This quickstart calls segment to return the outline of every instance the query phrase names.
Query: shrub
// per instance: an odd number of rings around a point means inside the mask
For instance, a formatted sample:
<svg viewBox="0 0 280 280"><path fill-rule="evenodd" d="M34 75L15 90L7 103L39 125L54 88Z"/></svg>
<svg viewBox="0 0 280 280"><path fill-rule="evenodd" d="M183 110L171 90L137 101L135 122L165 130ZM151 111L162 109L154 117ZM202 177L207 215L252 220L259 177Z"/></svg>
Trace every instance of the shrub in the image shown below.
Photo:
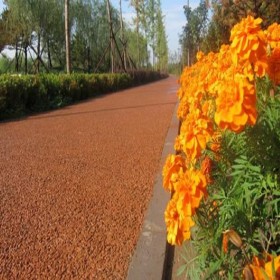
<svg viewBox="0 0 280 280"><path fill-rule="evenodd" d="M151 81L165 77L151 72L135 72L133 75L120 73L112 74L82 74L76 73L69 75L62 74L60 75L53 74L31 75L0 75L0 120L11 117L17 117L32 112L37 112L49 109L59 108L68 104L106 93L130 87L130 86Z"/></svg>

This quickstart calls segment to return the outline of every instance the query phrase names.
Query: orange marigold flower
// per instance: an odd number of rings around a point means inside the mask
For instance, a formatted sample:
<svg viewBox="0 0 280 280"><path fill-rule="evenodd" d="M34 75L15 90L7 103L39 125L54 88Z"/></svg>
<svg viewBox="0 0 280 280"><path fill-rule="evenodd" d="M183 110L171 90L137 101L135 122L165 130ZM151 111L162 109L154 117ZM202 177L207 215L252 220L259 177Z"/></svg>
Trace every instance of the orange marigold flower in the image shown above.
<svg viewBox="0 0 280 280"><path fill-rule="evenodd" d="M247 17L233 27L231 31L231 35L230 39L232 42L231 47L232 55L232 59L235 65L237 65L243 61L248 61L251 63L255 64L255 73L260 76L263 77L267 68L266 57L266 38L260 26L262 19L260 18L255 19L251 16L247 16Z"/></svg>
<svg viewBox="0 0 280 280"><path fill-rule="evenodd" d="M211 159L207 156L204 156L206 157L202 160L201 165L201 169L203 174L210 174L211 172L212 163Z"/></svg>
<svg viewBox="0 0 280 280"><path fill-rule="evenodd" d="M178 119L183 120L184 120L189 112L189 104L187 98L183 97L180 102L178 108L177 115Z"/></svg>
<svg viewBox="0 0 280 280"><path fill-rule="evenodd" d="M271 279L273 279L273 266L275 270L275 279L280 279L280 256L276 256L278 257L273 258L269 261L265 263L265 271L270 278Z"/></svg>
<svg viewBox="0 0 280 280"><path fill-rule="evenodd" d="M205 95L206 91L208 95L212 95L214 91L211 91L211 87L217 78L218 73L216 68L212 66L214 65L217 59L217 54L211 52L205 56L196 64L198 69L195 78L195 82L198 84L197 89Z"/></svg>
<svg viewBox="0 0 280 280"><path fill-rule="evenodd" d="M257 60L256 61L253 65L253 69L255 74L256 74L257 77L264 77L268 70L268 59L266 55L264 55Z"/></svg>
<svg viewBox="0 0 280 280"><path fill-rule="evenodd" d="M191 234L190 231L191 227L193 227L195 223L194 222L191 217L192 216L185 216L181 214L180 213L177 208L177 195L175 194L168 204L165 213L165 220L167 228L167 241L172 245L180 245L182 244L184 240L190 239Z"/></svg>
<svg viewBox="0 0 280 280"><path fill-rule="evenodd" d="M176 183L180 175L180 170L184 170L183 171L186 169L185 164L185 160L179 155L169 155L166 160L165 165L164 165L162 174L163 176L163 186L171 192L174 191L174 183Z"/></svg>
<svg viewBox="0 0 280 280"><path fill-rule="evenodd" d="M189 240L191 236L191 229L195 224L195 223L192 218L191 216L186 216L182 218L181 223L181 227L183 231L183 239L185 240Z"/></svg>
<svg viewBox="0 0 280 280"><path fill-rule="evenodd" d="M213 117L215 112L215 104L214 100L206 100L201 107L202 115L206 117Z"/></svg>
<svg viewBox="0 0 280 280"><path fill-rule="evenodd" d="M206 149L206 144L211 138L212 133L213 135L213 130L212 123L208 117L202 115L199 109L191 110L183 122L181 128L180 137L183 151L187 156L190 160L194 160L198 158L201 154L202 150Z"/></svg>
<svg viewBox="0 0 280 280"><path fill-rule="evenodd" d="M222 136L220 131L215 131L210 141L209 142L209 147L213 152L218 153L220 150Z"/></svg>
<svg viewBox="0 0 280 280"><path fill-rule="evenodd" d="M196 57L197 61L199 61L204 57L204 53L202 51L198 51L200 52L197 52Z"/></svg>
<svg viewBox="0 0 280 280"><path fill-rule="evenodd" d="M272 53L270 57L269 55L268 62L268 74L271 79L277 85L279 85L280 83L280 46L276 48L275 48Z"/></svg>
<svg viewBox="0 0 280 280"><path fill-rule="evenodd" d="M200 202L203 196L207 194L206 187L207 184L205 175L200 170L190 169L184 172L183 177L182 175L176 184L176 193L178 196L177 207L182 216L187 217L195 214L195 209L199 207Z"/></svg>
<svg viewBox="0 0 280 280"><path fill-rule="evenodd" d="M179 99L180 101L184 95L184 91L182 87L181 86L177 92L177 95Z"/></svg>
<svg viewBox="0 0 280 280"><path fill-rule="evenodd" d="M231 48L234 57L234 61L237 65L238 58L249 60L252 62L255 62L249 59L254 58L253 55L259 52L262 54L265 53L265 37L261 29L260 24L262 23L262 19L260 18L255 19L251 16L247 16L247 18L242 19L239 23L234 26L231 31L230 41L232 41Z"/></svg>
<svg viewBox="0 0 280 280"><path fill-rule="evenodd" d="M218 58L216 66L218 68L219 74L219 75L223 75L231 66L232 65L231 50L229 45L225 45L223 44L220 49L218 54Z"/></svg>
<svg viewBox="0 0 280 280"><path fill-rule="evenodd" d="M184 240L183 235L183 233L180 228L180 219L178 211L177 212L176 201L173 199L171 199L168 204L165 213L165 221L167 228L167 239L169 243L173 245L178 244L182 244L183 240Z"/></svg>
<svg viewBox="0 0 280 280"><path fill-rule="evenodd" d="M256 257L253 258L253 263L249 265L251 270L252 270L254 277L255 280L267 280L267 279L271 280L275 280L280 279L280 256L275 257L271 256L267 259L266 263L263 259ZM275 270L275 275L273 275L273 266Z"/></svg>
<svg viewBox="0 0 280 280"><path fill-rule="evenodd" d="M267 30L266 29L265 33L267 37L267 40L271 48L273 48L280 47L280 24L276 23L273 23L273 24L269 26Z"/></svg>
<svg viewBox="0 0 280 280"><path fill-rule="evenodd" d="M255 76L254 78L254 73L257 72L259 77L260 76L263 74L263 70L264 68L260 66L259 68L258 65L261 64L261 61L256 63L255 67L254 65L253 65L248 61L244 61L244 63L240 65L239 64L239 69L237 70L239 73L243 73L249 80L250 82L254 82Z"/></svg>
<svg viewBox="0 0 280 280"><path fill-rule="evenodd" d="M236 132L241 132L244 128L246 124L255 125L257 113L256 108L256 102L255 87L248 80L245 76L240 74L236 74L233 80L229 79L225 80L220 84L218 96L216 100L216 105L215 122L223 129L229 129Z"/></svg>
<svg viewBox="0 0 280 280"><path fill-rule="evenodd" d="M199 207L200 201L206 193L206 179L203 173L199 170L190 169L183 172L181 169L180 173L183 173L179 176L179 180L175 184L175 192L171 200L168 204L167 208L165 212L165 220L167 227L167 233L168 231L167 239L170 244L176 244L181 245L184 240L190 239L191 233L191 228L195 224L191 217L195 214L195 209Z"/></svg>
<svg viewBox="0 0 280 280"><path fill-rule="evenodd" d="M207 185L208 184L212 182L211 177L212 162L210 158L207 156L202 160L201 165L201 170L204 175L205 175L207 181Z"/></svg>
<svg viewBox="0 0 280 280"><path fill-rule="evenodd" d="M178 135L175 139L174 147L175 151L180 152L182 151L182 147L180 139L180 135Z"/></svg>

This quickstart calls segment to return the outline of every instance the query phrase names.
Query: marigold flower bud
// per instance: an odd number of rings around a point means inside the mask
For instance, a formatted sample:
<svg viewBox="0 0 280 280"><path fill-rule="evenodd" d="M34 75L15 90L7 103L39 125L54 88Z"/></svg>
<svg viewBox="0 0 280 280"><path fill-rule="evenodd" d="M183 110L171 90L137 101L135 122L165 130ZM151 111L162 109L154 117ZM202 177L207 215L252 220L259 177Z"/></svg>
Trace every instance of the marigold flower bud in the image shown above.
<svg viewBox="0 0 280 280"><path fill-rule="evenodd" d="M243 278L246 280L254 280L254 277L252 272L249 266L247 265L246 265L243 271Z"/></svg>
<svg viewBox="0 0 280 280"><path fill-rule="evenodd" d="M224 233L227 234L229 241L231 241L231 243L233 243L236 247L241 248L243 244L242 240L241 239L241 238L237 232L232 229L230 230L228 230Z"/></svg>

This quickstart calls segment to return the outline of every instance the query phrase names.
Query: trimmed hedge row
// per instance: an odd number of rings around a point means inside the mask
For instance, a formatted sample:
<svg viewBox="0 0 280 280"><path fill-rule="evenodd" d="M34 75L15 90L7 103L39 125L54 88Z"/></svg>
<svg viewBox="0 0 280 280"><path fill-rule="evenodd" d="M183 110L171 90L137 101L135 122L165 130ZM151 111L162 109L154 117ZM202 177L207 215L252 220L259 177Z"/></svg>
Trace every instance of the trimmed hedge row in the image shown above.
<svg viewBox="0 0 280 280"><path fill-rule="evenodd" d="M0 75L0 120L13 117L17 117L34 112L38 112L61 107L75 102L106 93L157 80L164 77L162 74L155 72L149 72L139 71L128 74L74 74L68 75L64 74L22 75Z"/></svg>

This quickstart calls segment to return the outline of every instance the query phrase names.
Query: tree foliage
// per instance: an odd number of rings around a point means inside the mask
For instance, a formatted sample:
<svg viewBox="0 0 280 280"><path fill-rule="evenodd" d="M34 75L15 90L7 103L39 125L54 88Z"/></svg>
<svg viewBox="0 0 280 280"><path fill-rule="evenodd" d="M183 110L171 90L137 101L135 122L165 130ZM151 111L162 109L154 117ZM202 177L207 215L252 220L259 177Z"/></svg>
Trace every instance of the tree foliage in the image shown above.
<svg viewBox="0 0 280 280"><path fill-rule="evenodd" d="M124 59L128 68L143 67L148 67L153 60L154 66L161 70L166 68L167 58L167 43L164 24L164 17L161 12L160 1L144 0L130 1L136 12L133 28L121 20L121 12L109 2L111 13L111 22L109 24L106 0L69 0L69 25L71 56L71 64L74 72L105 72L109 71L113 54L115 67L114 71L123 71ZM33 73L55 71L64 71L66 67L64 8L64 0L4 0L6 7L0 18L0 52L7 46L14 50L15 56L11 64L15 72ZM110 44L111 32L111 23L114 39L114 49ZM151 49L152 56L148 57ZM154 7L153 12L150 7Z"/></svg>
<svg viewBox="0 0 280 280"><path fill-rule="evenodd" d="M146 40L146 54L151 53L150 59L147 55L145 63L148 66L151 62L153 67L158 69L162 71L166 70L168 61L168 52L167 39L164 22L164 16L162 13L161 4L161 0L131 0L130 2L131 6L135 9L136 16L134 20L136 31L137 37L140 33ZM140 57L141 52L140 52L139 47L137 51ZM138 42L138 36L136 41Z"/></svg>
<svg viewBox="0 0 280 280"><path fill-rule="evenodd" d="M263 20L263 27L265 28L274 22L280 22L280 1L276 0L267 1L259 0L212 0L211 2L207 0L201 0L199 6L195 9L185 6L184 7L186 19L186 24L181 35L180 43L182 48L182 52L184 64L186 65L188 60L188 52L189 54L191 64L195 62L195 54L199 49L207 53L211 51L217 51L222 44L229 44L230 31L233 26L243 18L249 15L256 17L261 17Z"/></svg>
<svg viewBox="0 0 280 280"><path fill-rule="evenodd" d="M184 6L184 11L187 21L187 23L183 29L183 33L180 40L182 47L183 51L184 61L189 62L190 65L194 62L196 53L201 47L202 42L205 35L207 26L208 18L208 11L207 6L205 1L201 1L199 5L196 9L192 10L189 6Z"/></svg>

